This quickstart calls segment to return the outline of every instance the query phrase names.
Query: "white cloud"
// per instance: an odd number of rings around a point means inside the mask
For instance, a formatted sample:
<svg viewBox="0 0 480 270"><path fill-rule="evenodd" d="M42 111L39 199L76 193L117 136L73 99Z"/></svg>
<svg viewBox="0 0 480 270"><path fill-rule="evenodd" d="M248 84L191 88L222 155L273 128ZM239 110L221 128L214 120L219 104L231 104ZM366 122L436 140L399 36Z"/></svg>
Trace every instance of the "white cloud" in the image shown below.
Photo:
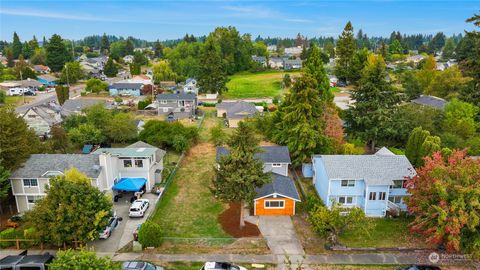
<svg viewBox="0 0 480 270"><path fill-rule="evenodd" d="M50 12L41 10L37 10L13 9L4 8L0 10L0 14L9 15L19 16L34 17L48 18L57 19L78 20L83 21L115 21L110 19L90 16L88 15L83 16L71 14L64 13Z"/></svg>
<svg viewBox="0 0 480 270"><path fill-rule="evenodd" d="M251 17L260 18L272 18L276 16L274 12L264 7L258 6L224 6L223 9L228 11L232 11L234 13L228 14L229 16L242 17L248 17L253 18Z"/></svg>

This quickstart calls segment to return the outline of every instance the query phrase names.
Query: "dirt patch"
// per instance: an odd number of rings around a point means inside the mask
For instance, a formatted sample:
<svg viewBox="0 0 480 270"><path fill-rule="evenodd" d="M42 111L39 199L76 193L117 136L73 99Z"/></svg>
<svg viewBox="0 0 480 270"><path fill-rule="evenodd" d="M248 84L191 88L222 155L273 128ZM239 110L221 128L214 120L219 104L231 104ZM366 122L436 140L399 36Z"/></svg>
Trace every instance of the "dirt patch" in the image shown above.
<svg viewBox="0 0 480 270"><path fill-rule="evenodd" d="M245 237L257 237L261 235L260 231L257 226L249 222L245 222L245 226L242 230L239 225L240 215L240 204L229 203L229 208L219 215L219 221L221 224L224 231L230 235L236 238Z"/></svg>
<svg viewBox="0 0 480 270"><path fill-rule="evenodd" d="M194 146L189 150L187 154L186 159L195 158L199 158L202 156L208 155L214 153L215 151L215 149L212 144L208 143L201 143Z"/></svg>

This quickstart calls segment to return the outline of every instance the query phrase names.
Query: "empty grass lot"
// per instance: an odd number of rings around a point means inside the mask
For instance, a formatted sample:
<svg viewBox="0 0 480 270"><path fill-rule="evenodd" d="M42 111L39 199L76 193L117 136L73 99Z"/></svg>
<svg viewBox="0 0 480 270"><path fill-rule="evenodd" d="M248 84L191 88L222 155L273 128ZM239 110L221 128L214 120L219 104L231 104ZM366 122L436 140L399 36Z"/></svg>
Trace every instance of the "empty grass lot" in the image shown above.
<svg viewBox="0 0 480 270"><path fill-rule="evenodd" d="M163 231L164 237L199 238L230 238L223 230L217 220L219 214L223 212L226 207L226 205L216 200L209 189L210 184L214 174L213 166L215 161L215 149L212 144L205 142L205 137L204 133L208 132L208 128L214 126L217 120L216 118L207 117L202 127L201 134L201 142L190 149L181 163L171 185L158 205L155 213L152 219L160 225Z"/></svg>
<svg viewBox="0 0 480 270"><path fill-rule="evenodd" d="M230 80L227 84L228 91L223 93L222 97L226 99L256 98L272 98L283 93L284 89L281 88L282 79L286 72L278 71L266 71L268 72L252 73L241 73L233 75L229 77ZM289 72L290 76L299 76L300 72Z"/></svg>

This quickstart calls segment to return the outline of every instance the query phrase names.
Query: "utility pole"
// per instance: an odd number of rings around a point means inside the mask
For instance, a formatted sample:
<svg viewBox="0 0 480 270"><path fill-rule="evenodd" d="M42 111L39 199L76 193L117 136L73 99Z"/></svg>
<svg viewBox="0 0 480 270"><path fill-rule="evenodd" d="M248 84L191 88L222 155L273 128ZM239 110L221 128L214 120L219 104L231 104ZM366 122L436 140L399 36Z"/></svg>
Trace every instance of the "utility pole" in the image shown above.
<svg viewBox="0 0 480 270"><path fill-rule="evenodd" d="M23 87L23 77L21 69L20 70L21 83L22 87L23 101L24 105L26 103L25 98L25 89Z"/></svg>

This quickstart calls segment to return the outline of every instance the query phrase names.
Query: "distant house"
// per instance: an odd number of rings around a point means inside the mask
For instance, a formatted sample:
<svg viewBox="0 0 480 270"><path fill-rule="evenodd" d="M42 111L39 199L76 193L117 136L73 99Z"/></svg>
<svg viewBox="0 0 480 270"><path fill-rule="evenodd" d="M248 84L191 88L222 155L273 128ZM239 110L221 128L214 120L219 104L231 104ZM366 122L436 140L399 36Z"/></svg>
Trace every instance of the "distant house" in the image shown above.
<svg viewBox="0 0 480 270"><path fill-rule="evenodd" d="M416 64L420 62L422 60L426 58L426 57L420 54L415 55L411 56L410 56L406 58L407 63L408 62L412 62Z"/></svg>
<svg viewBox="0 0 480 270"><path fill-rule="evenodd" d="M186 81L184 86L183 87L183 92L186 93L192 93L198 95L198 90L199 90L197 86L197 80L192 78L188 78Z"/></svg>
<svg viewBox="0 0 480 270"><path fill-rule="evenodd" d="M358 207L362 209L367 216L376 217L384 217L388 212L397 214L402 210L407 210L403 200L408 195L405 185L405 178L414 176L416 173L408 159L403 155L396 155L387 149L383 148L373 155L312 155L312 166L304 166L304 176L312 175L314 186L318 194L327 207L332 207L333 203L337 203L344 207Z"/></svg>
<svg viewBox="0 0 480 270"><path fill-rule="evenodd" d="M175 94L161 94L157 95L157 99L156 104L159 115L172 115L175 119L179 119L188 118L195 116L197 107L197 95L192 93L179 93Z"/></svg>
<svg viewBox="0 0 480 270"><path fill-rule="evenodd" d="M64 104L61 106L61 110L60 113L62 117L67 117L73 114L81 114L84 109L97 104L102 104L106 107L109 108L109 106L105 100L93 99L88 99L79 98L75 99L70 99L66 100Z"/></svg>
<svg viewBox="0 0 480 270"><path fill-rule="evenodd" d="M125 82L121 83L115 83L109 86L109 92L111 96L140 96L142 93L143 84L141 83L132 83Z"/></svg>
<svg viewBox="0 0 480 270"><path fill-rule="evenodd" d="M300 55L301 54L303 49L302 48L301 46L296 46L298 47L293 47L285 48L284 51L285 55L292 56Z"/></svg>
<svg viewBox="0 0 480 270"><path fill-rule="evenodd" d="M284 59L282 58L276 57L272 57L274 58L270 58L268 62L270 67L270 68L275 69L282 69L284 64Z"/></svg>
<svg viewBox="0 0 480 270"><path fill-rule="evenodd" d="M45 74L50 73L51 71L49 67L44 65L35 65L34 64L33 69L36 73Z"/></svg>
<svg viewBox="0 0 480 270"><path fill-rule="evenodd" d="M37 81L41 82L43 84L48 87L49 86L55 86L58 79L58 78L55 77L47 74L45 75L41 75L37 76Z"/></svg>
<svg viewBox="0 0 480 270"><path fill-rule="evenodd" d="M176 89L177 85L175 81L160 81L160 87L163 88L167 89L174 90Z"/></svg>
<svg viewBox="0 0 480 270"><path fill-rule="evenodd" d="M61 115L55 110L46 106L37 106L29 108L25 113L24 112L21 116L29 127L29 128L33 129L38 136L47 136L50 132L51 128L55 125L60 124L62 121Z"/></svg>
<svg viewBox="0 0 480 270"><path fill-rule="evenodd" d="M272 52L276 52L277 50L277 45L270 45L268 46L267 47L267 51Z"/></svg>
<svg viewBox="0 0 480 270"><path fill-rule="evenodd" d="M297 202L300 202L300 197L293 181L288 175L288 168L291 163L288 148L284 146L264 146L260 148L260 152L255 155L255 158L261 160L264 165L264 172L272 172L272 182L256 188L256 195L254 199L254 215L270 215L274 216L285 215L290 216L295 214L295 206ZM217 163L224 156L229 154L229 150L223 147L217 147L216 152L216 157Z"/></svg>
<svg viewBox="0 0 480 270"><path fill-rule="evenodd" d="M217 117L225 117L227 122L228 126L233 128L238 127L238 123L243 120L249 117L253 117L255 115L259 113L256 107L253 103L242 101L237 101L235 102L222 102L216 104L217 113Z"/></svg>
<svg viewBox="0 0 480 270"><path fill-rule="evenodd" d="M415 99L411 100L412 103L420 105L425 106L431 107L439 109L443 109L448 102L445 100L441 98L433 96L427 95L421 95L420 97Z"/></svg>
<svg viewBox="0 0 480 270"><path fill-rule="evenodd" d="M262 56L259 56L253 55L252 58L253 61L262 64L260 65L265 66L267 65L267 61L266 57Z"/></svg>
<svg viewBox="0 0 480 270"><path fill-rule="evenodd" d="M283 65L284 70L299 69L301 69L303 63L301 59L285 59Z"/></svg>
<svg viewBox="0 0 480 270"><path fill-rule="evenodd" d="M127 63L133 63L134 56L132 55L127 55L123 57L124 62Z"/></svg>

